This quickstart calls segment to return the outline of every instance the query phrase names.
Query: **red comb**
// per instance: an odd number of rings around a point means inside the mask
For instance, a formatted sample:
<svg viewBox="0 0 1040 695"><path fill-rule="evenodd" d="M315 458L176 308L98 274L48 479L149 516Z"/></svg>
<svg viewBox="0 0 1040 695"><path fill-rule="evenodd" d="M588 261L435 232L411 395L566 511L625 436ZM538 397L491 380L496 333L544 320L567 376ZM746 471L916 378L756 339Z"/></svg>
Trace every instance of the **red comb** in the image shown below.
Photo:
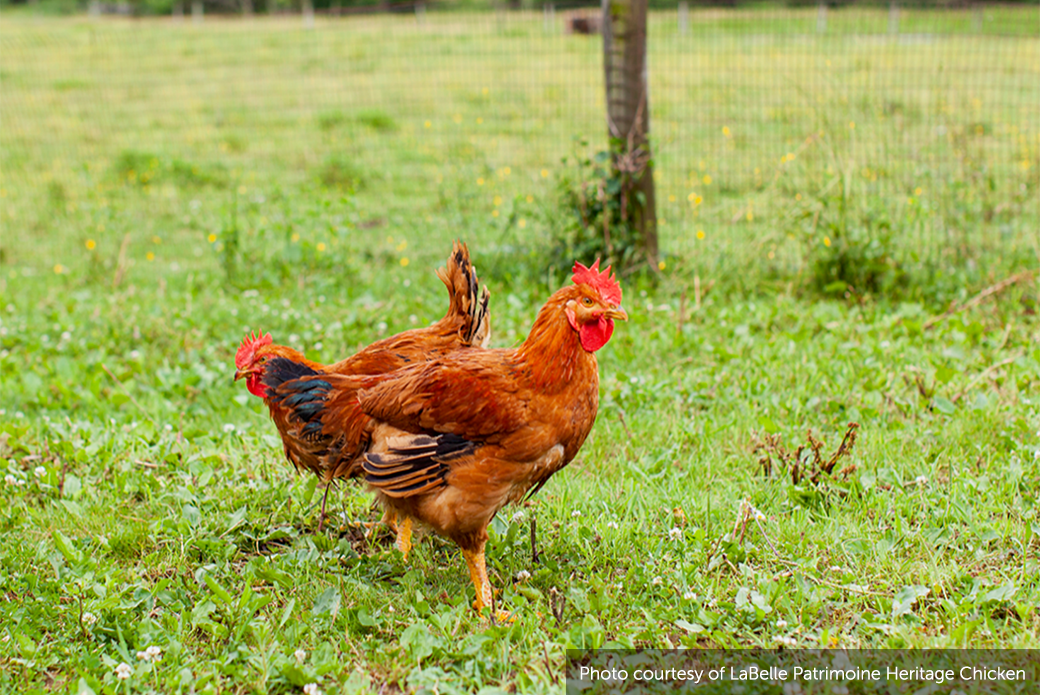
<svg viewBox="0 0 1040 695"><path fill-rule="evenodd" d="M258 348L273 343L270 333L263 335L259 335L252 333L244 339L237 351L235 360L237 368L242 369L248 366L252 360L254 353Z"/></svg>
<svg viewBox="0 0 1040 695"><path fill-rule="evenodd" d="M620 306L622 299L622 290L616 279L611 273L610 265L603 272L599 271L599 259L589 268L576 261L573 267L573 280L575 284L587 284L598 291L602 299Z"/></svg>

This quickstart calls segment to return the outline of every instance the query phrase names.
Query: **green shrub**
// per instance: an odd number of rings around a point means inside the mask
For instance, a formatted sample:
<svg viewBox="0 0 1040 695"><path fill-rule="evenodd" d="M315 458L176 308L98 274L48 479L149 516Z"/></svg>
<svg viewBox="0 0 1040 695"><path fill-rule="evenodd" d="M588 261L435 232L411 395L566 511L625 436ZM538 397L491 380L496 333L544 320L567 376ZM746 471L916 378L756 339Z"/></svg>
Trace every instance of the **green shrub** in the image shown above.
<svg viewBox="0 0 1040 695"><path fill-rule="evenodd" d="M552 228L552 242L548 250L550 259L557 259L557 263L567 264L574 258L601 259L604 263L620 268L633 268L645 264L645 251L642 235L629 218L628 211L631 203L644 204L643 193L633 190L634 181L630 173L619 170L615 163L614 154L624 143L611 141L610 150L600 151L591 156L579 153L588 148L588 141L581 139L576 141L576 153L563 159L565 169L558 179L557 193L560 212Z"/></svg>

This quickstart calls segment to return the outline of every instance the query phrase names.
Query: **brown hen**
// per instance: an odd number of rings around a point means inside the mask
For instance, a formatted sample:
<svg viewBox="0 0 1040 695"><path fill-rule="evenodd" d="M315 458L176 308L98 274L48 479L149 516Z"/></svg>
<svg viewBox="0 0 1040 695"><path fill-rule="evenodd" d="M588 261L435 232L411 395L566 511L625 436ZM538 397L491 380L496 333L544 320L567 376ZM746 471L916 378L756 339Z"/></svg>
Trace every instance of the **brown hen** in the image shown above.
<svg viewBox="0 0 1040 695"><path fill-rule="evenodd" d="M456 241L445 267L436 272L448 289L450 302L446 316L428 327L409 330L371 344L354 355L331 365L324 365L310 360L294 349L273 343L270 334L244 338L237 352L235 380L245 378L249 392L263 399L283 441L286 457L298 469L306 469L319 476L329 486L334 479L353 477L360 469L360 454L366 450L368 442L367 418L363 421L355 414L338 422L340 444L335 457L331 457L314 427L300 426L299 417L292 414L302 398L288 389L278 390L286 381L322 374L380 374L446 355L460 348L486 346L490 338L489 292L480 287L465 244ZM321 517L324 521L325 499Z"/></svg>

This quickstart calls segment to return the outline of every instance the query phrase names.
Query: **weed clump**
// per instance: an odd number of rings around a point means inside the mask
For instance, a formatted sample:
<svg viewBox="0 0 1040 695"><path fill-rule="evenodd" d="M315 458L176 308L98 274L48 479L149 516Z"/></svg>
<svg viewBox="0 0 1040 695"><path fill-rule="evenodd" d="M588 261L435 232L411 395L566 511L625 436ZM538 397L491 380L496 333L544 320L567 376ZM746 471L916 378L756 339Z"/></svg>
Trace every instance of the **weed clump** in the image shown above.
<svg viewBox="0 0 1040 695"><path fill-rule="evenodd" d="M646 204L644 194L636 189L637 177L647 162L619 166L628 159L615 155L623 149L623 141L612 139L610 149L597 152L591 156L577 152L563 160L564 165L572 165L559 178L557 186L558 206L564 213L556 221L548 256L559 264L562 259L585 258L601 258L603 262L624 269L646 267L648 256L645 241L633 218L632 210ZM588 141L577 140L576 150L586 150Z"/></svg>
<svg viewBox="0 0 1040 695"><path fill-rule="evenodd" d="M142 188L161 183L168 183L183 189L208 187L220 189L226 188L230 185L231 177L226 167L220 163L200 164L164 157L151 153L133 150L123 150L111 165L111 172L116 179L128 185Z"/></svg>
<svg viewBox="0 0 1040 695"><path fill-rule="evenodd" d="M772 477L774 473L790 475L791 481L796 486L806 482L817 488L828 479L833 479L835 475L834 470L842 459L850 457L854 449L859 423L853 422L848 425L839 447L829 456L823 456L824 443L813 435L811 429L807 432L806 443L799 445L794 451L790 451L784 444L780 435L767 434L763 440L756 442L753 451L762 454L759 463L765 476ZM842 481L847 480L856 469L855 464L850 463L836 473Z"/></svg>

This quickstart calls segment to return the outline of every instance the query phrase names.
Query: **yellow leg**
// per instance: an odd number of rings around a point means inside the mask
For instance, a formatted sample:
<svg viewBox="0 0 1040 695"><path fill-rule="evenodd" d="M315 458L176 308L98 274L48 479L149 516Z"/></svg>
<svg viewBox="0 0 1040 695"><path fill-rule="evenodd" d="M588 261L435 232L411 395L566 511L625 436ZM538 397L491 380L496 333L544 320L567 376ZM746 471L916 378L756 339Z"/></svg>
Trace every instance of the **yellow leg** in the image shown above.
<svg viewBox="0 0 1040 695"><path fill-rule="evenodd" d="M476 593L476 598L474 602L474 607L478 612L486 608L492 608L492 589L487 575L484 548L482 543L477 551L462 550L464 555ZM493 612L494 619L499 622L513 622L516 617L507 611L499 610Z"/></svg>
<svg viewBox="0 0 1040 695"><path fill-rule="evenodd" d="M487 575L483 543L478 550L474 551L463 550L463 554L470 572L471 580L475 588L476 596L474 607L478 612L492 605L492 590Z"/></svg>
<svg viewBox="0 0 1040 695"><path fill-rule="evenodd" d="M411 517L405 516L397 526L397 536L396 543L398 548L402 553L406 562L412 546L412 535L413 521Z"/></svg>

